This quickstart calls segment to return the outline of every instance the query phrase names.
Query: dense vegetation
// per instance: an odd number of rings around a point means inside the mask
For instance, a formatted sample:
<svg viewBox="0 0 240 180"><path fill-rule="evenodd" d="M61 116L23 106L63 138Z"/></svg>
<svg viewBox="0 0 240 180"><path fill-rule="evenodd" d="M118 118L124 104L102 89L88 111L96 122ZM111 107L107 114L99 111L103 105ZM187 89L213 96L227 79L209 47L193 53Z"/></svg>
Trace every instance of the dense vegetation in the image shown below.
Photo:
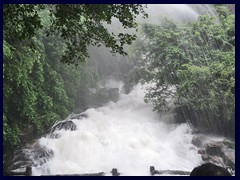
<svg viewBox="0 0 240 180"><path fill-rule="evenodd" d="M185 119L189 119L192 124L203 127L206 131L211 132L216 131L234 137L235 107L235 15L229 13L225 6L215 6L219 16L219 20L205 15L199 17L197 22L188 23L185 25L178 25L166 20L165 24L160 26L156 25L143 25L142 30L144 34L136 45L139 59L142 59L142 66L138 74L142 75L143 82L151 83L153 86L149 87L149 92L146 94L145 101L153 103L155 110L160 112L164 111L168 111L173 107L180 109Z"/></svg>
<svg viewBox="0 0 240 180"><path fill-rule="evenodd" d="M43 132L52 125L55 121L63 119L75 108L80 106L84 106L84 97L80 95L85 94L89 87L93 86L97 78L94 70L87 66L88 48L91 45L101 46L102 44L111 49L112 52L127 55L123 48L124 44L130 44L137 36L124 33L114 34L108 31L102 24L110 24L113 18L118 19L124 28L136 28L136 24L135 19L138 14L143 13L143 5L129 5L89 5L32 5L22 4L12 5L4 5L4 32L3 51L4 55L3 72L3 94L4 100L3 104L4 110L3 114L4 124L3 132L4 144L4 154L17 145L28 136L29 127L32 127L35 135Z"/></svg>

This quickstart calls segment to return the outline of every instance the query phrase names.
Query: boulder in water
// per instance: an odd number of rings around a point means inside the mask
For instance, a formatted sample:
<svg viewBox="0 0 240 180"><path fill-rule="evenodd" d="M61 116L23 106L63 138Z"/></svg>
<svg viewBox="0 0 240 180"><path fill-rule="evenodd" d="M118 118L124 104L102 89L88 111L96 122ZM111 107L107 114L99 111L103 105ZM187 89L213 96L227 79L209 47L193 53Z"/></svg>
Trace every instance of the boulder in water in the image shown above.
<svg viewBox="0 0 240 180"><path fill-rule="evenodd" d="M211 163L208 163L204 164L198 167L194 168L190 175L191 176L231 176L231 174L224 168Z"/></svg>
<svg viewBox="0 0 240 180"><path fill-rule="evenodd" d="M203 146L204 147L198 150L198 154L201 154L202 160L206 162L210 162L215 164L222 165L222 164L227 167L232 168L230 169L235 170L235 146L233 142L230 142L226 140L221 141L207 140L207 139L203 141L197 136L194 137L192 143L199 146ZM205 149L206 154L203 154L204 152Z"/></svg>
<svg viewBox="0 0 240 180"><path fill-rule="evenodd" d="M26 146L22 147L22 148L15 151L13 159L14 163L14 164L11 168L11 170L25 168L29 166L37 166L41 165L45 163L54 155L53 151L45 147L41 146L38 142L39 141L34 141L34 142L26 144Z"/></svg>
<svg viewBox="0 0 240 180"><path fill-rule="evenodd" d="M212 143L208 143L206 147L206 150L207 154L214 156L220 156L222 147L224 145L222 143L214 142L210 142Z"/></svg>

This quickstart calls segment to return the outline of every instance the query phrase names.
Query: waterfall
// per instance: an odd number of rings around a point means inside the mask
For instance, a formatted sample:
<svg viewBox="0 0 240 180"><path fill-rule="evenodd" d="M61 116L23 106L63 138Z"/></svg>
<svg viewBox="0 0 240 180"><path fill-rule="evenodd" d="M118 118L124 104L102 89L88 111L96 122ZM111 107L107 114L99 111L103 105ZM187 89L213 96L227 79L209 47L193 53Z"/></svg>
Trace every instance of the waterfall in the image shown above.
<svg viewBox="0 0 240 180"><path fill-rule="evenodd" d="M179 124L173 123L171 115L163 115L153 111L153 106L144 102L145 91L146 86L139 84L135 85L127 95L123 89L128 81L128 72L135 66L129 58L118 55L114 56L103 47L96 49L96 47L90 47L90 61L98 73L101 78L99 82L99 87L115 88L119 88L119 101L111 101L100 107L87 109L86 111L79 114L72 114L60 123L71 122L71 130L62 128L57 129L57 123L47 134L21 150L21 154L23 154L32 167L32 175L79 174L105 172L108 176L113 168L117 168L121 176L127 176L131 175L140 176L146 176L150 175L148 167L153 166L158 170L173 170L192 171L193 168L203 163L201 156L198 152L198 148L191 143L194 136L193 131L189 124L185 123ZM191 21L195 21L200 14L207 14L215 16L215 13L209 5L204 6L182 5L150 5L147 10L150 19L138 21L156 24L160 24L163 15L179 23L183 23ZM109 83L105 83L106 78L112 78ZM16 161L15 164L21 164L22 162ZM26 167L26 163L21 167Z"/></svg>
<svg viewBox="0 0 240 180"><path fill-rule="evenodd" d="M33 168L33 175L50 174L75 174L101 172L109 172L113 168L117 168L122 175L149 175L149 167L154 166L158 169L174 169L190 171L201 162L201 157L197 154L197 150L191 143L192 137L191 128L186 124L179 125L166 123L166 117L161 117L156 113L152 111L152 106L144 103L143 99L144 95L144 88L139 84L128 94L121 94L119 101L115 103L110 102L105 106L94 109L89 109L85 112L86 116L80 119L71 119L77 127L75 131L60 130L55 133L59 134L58 138L51 138L51 136L42 137L39 141L40 145L53 152L54 155L45 163ZM36 162L41 159L35 159Z"/></svg>

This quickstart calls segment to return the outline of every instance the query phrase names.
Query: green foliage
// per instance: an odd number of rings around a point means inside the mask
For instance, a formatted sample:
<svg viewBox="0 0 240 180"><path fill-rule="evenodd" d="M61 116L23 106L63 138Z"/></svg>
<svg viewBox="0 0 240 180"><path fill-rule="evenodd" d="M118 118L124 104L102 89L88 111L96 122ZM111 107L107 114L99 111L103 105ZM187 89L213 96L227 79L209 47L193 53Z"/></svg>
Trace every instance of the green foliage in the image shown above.
<svg viewBox="0 0 240 180"><path fill-rule="evenodd" d="M87 49L89 45L101 46L102 44L111 49L112 53L119 53L123 55L127 55L123 48L124 44L130 44L136 39L136 35L132 35L127 33L123 33L115 34L108 31L106 27L104 27L103 23L111 24L113 18L117 18L124 28L137 28L136 20L136 16L143 12L143 17L147 17L143 9L143 5L129 4L70 4L34 5L19 4L15 5L10 4L8 5L4 5L4 37L9 41L16 43L20 40L29 39L36 35L38 30L43 28L43 24L48 24L44 28L47 36L52 35L56 35L61 38L65 48L60 61L70 64L77 64L82 61L86 61L88 57Z"/></svg>
<svg viewBox="0 0 240 180"><path fill-rule="evenodd" d="M18 145L20 142L19 135L20 131L18 127L16 125L12 127L9 127L8 122L6 121L8 121L4 113L3 120L4 124L3 125L3 132L4 142L11 142L12 145Z"/></svg>
<svg viewBox="0 0 240 180"><path fill-rule="evenodd" d="M234 118L235 104L235 23L233 14L229 14L225 7L219 6L217 10L220 18L218 22L212 17L204 16L200 16L197 21L183 26L172 24L169 21L165 26L147 25L143 25L143 31L145 38L139 44L138 52L141 52L140 57L144 57L142 63L143 65L141 70L147 75L143 77L143 82L153 83L146 96L146 101L154 104L155 110L159 111L168 110L172 104L169 100L173 100L175 106L186 106L193 110L210 112L218 118L224 119L231 122Z"/></svg>
<svg viewBox="0 0 240 180"><path fill-rule="evenodd" d="M39 18L38 13L39 10L44 8L44 6L43 5L25 4L4 4L3 10L4 16L4 37L9 41L14 42L17 40L22 40L28 38L30 38L36 35L37 30L43 27Z"/></svg>

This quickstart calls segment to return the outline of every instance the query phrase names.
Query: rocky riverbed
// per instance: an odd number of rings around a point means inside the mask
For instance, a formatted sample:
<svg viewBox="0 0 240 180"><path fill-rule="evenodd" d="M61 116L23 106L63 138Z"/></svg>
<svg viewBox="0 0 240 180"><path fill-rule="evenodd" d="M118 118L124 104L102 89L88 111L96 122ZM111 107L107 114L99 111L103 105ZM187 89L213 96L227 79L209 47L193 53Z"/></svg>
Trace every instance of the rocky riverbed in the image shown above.
<svg viewBox="0 0 240 180"><path fill-rule="evenodd" d="M229 140L227 140L223 138L210 137L206 135L202 134L196 134L192 139L192 143L197 149L198 147L198 154L201 155L202 160L206 163L209 162L223 167L227 169L232 173L230 174L235 174L235 143Z"/></svg>

